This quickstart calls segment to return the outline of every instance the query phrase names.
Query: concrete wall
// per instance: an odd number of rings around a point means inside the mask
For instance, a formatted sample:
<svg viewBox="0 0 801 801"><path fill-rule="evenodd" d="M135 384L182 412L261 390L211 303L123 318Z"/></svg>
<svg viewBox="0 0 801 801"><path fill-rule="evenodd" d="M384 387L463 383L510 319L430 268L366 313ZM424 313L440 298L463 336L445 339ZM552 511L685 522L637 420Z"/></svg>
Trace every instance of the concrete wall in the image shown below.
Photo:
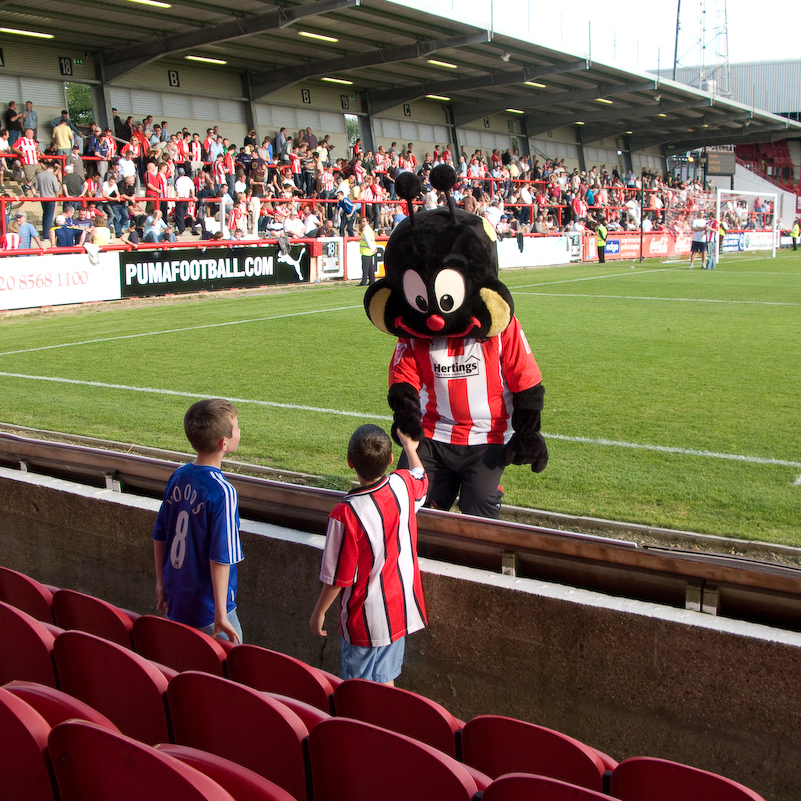
<svg viewBox="0 0 801 801"><path fill-rule="evenodd" d="M801 697L798 692L801 635L679 610L423 560L424 586L430 622L428 630L410 637L401 685L438 700L463 720L487 711L515 716L566 732L620 759L639 754L673 759L715 771L744 783L772 801L801 798ZM153 612L154 600L150 530L159 503L0 468L0 564L24 571L42 581L93 593L140 612ZM246 560L241 564L239 610L247 641L272 647L336 672L339 647L335 635L325 647L308 632L307 621L319 590L318 575L322 537L244 521L242 537ZM333 613L328 620L329 634L338 631Z"/></svg>

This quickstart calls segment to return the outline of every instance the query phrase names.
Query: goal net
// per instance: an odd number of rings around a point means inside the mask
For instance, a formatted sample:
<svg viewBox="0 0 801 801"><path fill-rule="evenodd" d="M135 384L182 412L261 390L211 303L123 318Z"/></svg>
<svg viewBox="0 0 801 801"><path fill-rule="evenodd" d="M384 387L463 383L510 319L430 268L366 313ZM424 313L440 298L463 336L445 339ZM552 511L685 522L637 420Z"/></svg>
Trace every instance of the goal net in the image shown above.
<svg viewBox="0 0 801 801"><path fill-rule="evenodd" d="M735 254L758 256L775 258L778 244L778 222L776 212L778 197L775 193L760 193L721 189L717 190L715 217L718 227L717 236L710 238L710 257L714 257L716 263L722 257Z"/></svg>

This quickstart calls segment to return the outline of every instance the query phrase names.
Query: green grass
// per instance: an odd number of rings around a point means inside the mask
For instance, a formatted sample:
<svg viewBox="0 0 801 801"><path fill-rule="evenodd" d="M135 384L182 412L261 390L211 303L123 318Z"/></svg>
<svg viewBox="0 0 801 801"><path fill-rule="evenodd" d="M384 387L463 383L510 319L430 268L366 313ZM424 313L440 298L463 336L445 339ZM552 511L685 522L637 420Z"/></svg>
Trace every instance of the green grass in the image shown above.
<svg viewBox="0 0 801 801"><path fill-rule="evenodd" d="M547 395L542 428L549 435L550 464L537 476L525 467L509 467L503 479L508 504L799 545L801 450L799 446L799 366L801 354L801 256L783 251L777 259L728 257L715 272L650 262L631 270L628 262L511 271L503 275L515 298L516 310L543 373ZM237 459L320 475L324 486L346 487L351 478L343 455L351 430L366 419L386 424L386 375L395 340L369 325L361 305L362 291L346 284L268 294L218 295L162 303L108 304L71 311L40 312L0 319L0 421L187 451L180 421L192 394L238 398L243 436ZM33 380L22 375L65 379L76 383ZM757 459L789 461L792 465L764 464ZM677 449L668 453L643 446Z"/></svg>

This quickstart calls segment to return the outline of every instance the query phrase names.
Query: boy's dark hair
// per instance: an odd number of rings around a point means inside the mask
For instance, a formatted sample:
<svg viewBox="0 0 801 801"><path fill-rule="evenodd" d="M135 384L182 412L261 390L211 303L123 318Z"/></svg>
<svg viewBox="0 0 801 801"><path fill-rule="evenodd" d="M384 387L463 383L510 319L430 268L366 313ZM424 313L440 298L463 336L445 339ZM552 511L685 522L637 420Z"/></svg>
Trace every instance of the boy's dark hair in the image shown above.
<svg viewBox="0 0 801 801"><path fill-rule="evenodd" d="M383 477L392 455L392 444L389 436L381 427L371 424L366 424L359 427L350 438L347 455L350 462L360 477L367 480Z"/></svg>
<svg viewBox="0 0 801 801"><path fill-rule="evenodd" d="M211 453L215 451L220 440L224 437L231 437L233 433L233 418L239 414L235 405L228 400L220 398L213 398L199 401L192 405L187 411L184 418L184 427L187 438L194 449L199 453Z"/></svg>

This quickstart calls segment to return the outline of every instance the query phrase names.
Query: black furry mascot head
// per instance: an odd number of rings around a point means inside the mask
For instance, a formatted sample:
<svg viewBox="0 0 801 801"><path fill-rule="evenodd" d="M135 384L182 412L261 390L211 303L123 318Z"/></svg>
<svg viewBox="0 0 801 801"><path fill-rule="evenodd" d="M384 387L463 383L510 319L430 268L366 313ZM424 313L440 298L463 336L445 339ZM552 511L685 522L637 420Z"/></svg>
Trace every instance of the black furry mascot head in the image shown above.
<svg viewBox="0 0 801 801"><path fill-rule="evenodd" d="M506 286L499 281L495 231L487 219L456 209L450 192L456 181L456 174L450 166L440 165L431 171L430 182L435 189L446 194L449 206L415 213L411 201L419 195L422 187L420 179L412 173L401 173L396 182L396 192L407 201L409 216L396 227L387 244L384 256L386 277L373 284L365 293L364 304L368 317L378 329L396 336L418 338L455 337L488 338L499 334L508 326L514 313L512 297Z"/></svg>

